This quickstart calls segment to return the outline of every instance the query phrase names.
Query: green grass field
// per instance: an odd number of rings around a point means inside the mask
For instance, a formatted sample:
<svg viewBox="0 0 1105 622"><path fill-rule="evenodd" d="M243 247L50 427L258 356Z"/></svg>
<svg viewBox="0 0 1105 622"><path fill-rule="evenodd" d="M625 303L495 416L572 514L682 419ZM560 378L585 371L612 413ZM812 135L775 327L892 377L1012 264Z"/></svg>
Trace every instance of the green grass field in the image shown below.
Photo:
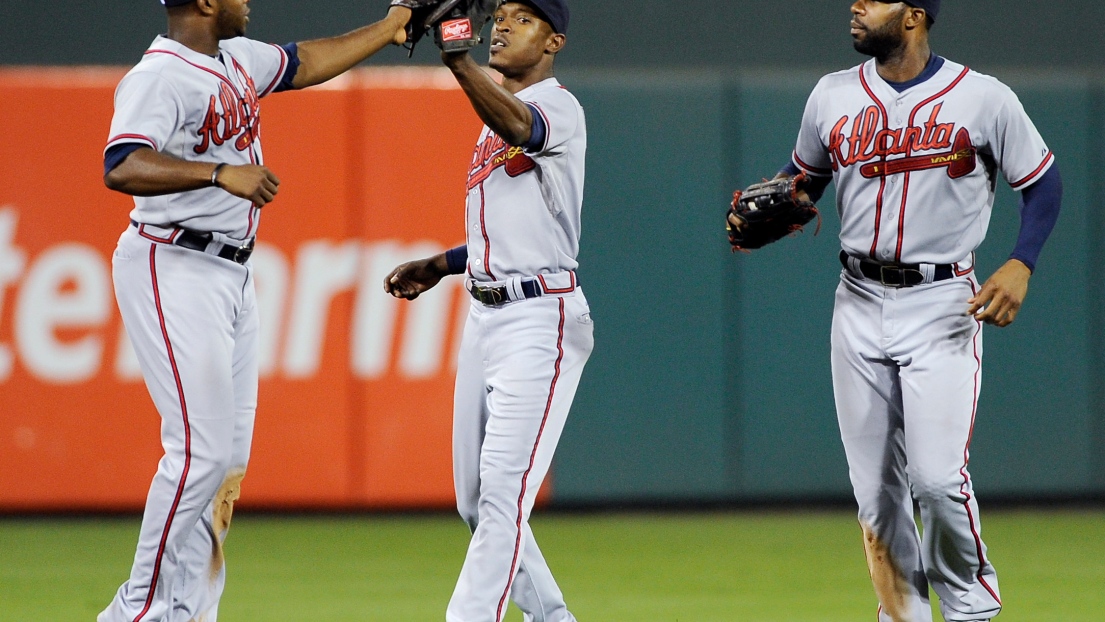
<svg viewBox="0 0 1105 622"><path fill-rule="evenodd" d="M876 603L867 578L858 526L850 512L649 513L535 516L532 526L575 614L583 622L775 622L873 621ZM219 622L441 621L469 537L460 520L448 515L320 518L237 516L228 544L229 578ZM137 519L87 520L0 519L0 621L91 622L128 573L138 527ZM1000 577L1005 607L1001 622L1072 622L1105 620L1105 511L994 511L984 514L984 534ZM514 609L507 620L517 622L522 616Z"/></svg>

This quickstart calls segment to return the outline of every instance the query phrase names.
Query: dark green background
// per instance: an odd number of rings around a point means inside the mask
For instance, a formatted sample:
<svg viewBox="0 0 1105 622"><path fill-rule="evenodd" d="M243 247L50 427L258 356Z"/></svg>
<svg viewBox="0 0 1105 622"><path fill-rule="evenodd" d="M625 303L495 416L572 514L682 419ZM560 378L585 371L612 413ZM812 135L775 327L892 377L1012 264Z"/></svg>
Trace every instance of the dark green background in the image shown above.
<svg viewBox="0 0 1105 622"><path fill-rule="evenodd" d="M806 0L788 2L703 0L575 1L569 47L560 60L561 76L587 109L590 140L581 273L595 316L597 345L556 458L556 500L575 504L848 497L847 469L837 435L828 362L828 341L839 225L829 192L822 205L825 216L820 236L805 234L749 256L729 254L721 219L733 189L770 175L787 161L806 96L821 73L859 63L847 37L848 1ZM1013 86L1057 155L1067 187L1063 214L1032 282L1028 302L1013 328L985 331L986 365L971 465L982 496L1062 497L1105 494L1105 280L1104 221L1095 197L1105 196L1105 53L1105 3L1084 1L954 0L946 2L933 36L935 51L993 75ZM132 64L164 25L164 13L155 0L0 2L0 64ZM385 0L254 0L250 36L280 42L336 34L383 15ZM981 277L998 267L1013 246L1018 224L1015 194L1003 186L979 261ZM391 49L371 61L378 64L408 63L402 50ZM413 62L436 63L436 50L424 43Z"/></svg>
<svg viewBox="0 0 1105 622"><path fill-rule="evenodd" d="M829 367L829 329L836 281L839 222L830 191L822 201L823 227L749 255L731 255L725 242L722 215L732 189L771 175L788 160L806 97L819 76L812 72L649 73L628 78L615 72L566 72L564 78L587 109L591 139L581 272L596 321L597 343L557 457L556 498L571 503L818 498L848 495L847 468L837 434ZM1011 328L985 330L986 365L971 466L982 495L1047 497L1080 496L1104 493L1101 390L1105 375L1102 359L1101 212L1090 198L1101 195L1102 137L1105 132L1103 81L1089 73L1019 71L997 75L1016 90L1059 160L1065 184L1064 211L1033 278L1027 304ZM998 195L987 241L979 251L979 272L983 280L1009 256L1018 232L1017 196L1003 184Z"/></svg>
<svg viewBox="0 0 1105 622"><path fill-rule="evenodd" d="M852 63L854 55L849 44L849 0L570 0L572 15L568 48L560 61L567 67L652 67L817 66L833 67ZM998 65L1099 68L1105 65L1102 25L1105 21L1105 3L1088 0L950 0L944 2L934 37L940 52L974 66ZM155 33L164 29L164 12L157 0L5 0L0 3L0 63L97 64L135 63ZM332 35L380 18L389 0L251 0L250 37L281 42ZM417 55L417 62L437 62L433 45L425 45ZM375 62L406 62L399 49L382 54Z"/></svg>

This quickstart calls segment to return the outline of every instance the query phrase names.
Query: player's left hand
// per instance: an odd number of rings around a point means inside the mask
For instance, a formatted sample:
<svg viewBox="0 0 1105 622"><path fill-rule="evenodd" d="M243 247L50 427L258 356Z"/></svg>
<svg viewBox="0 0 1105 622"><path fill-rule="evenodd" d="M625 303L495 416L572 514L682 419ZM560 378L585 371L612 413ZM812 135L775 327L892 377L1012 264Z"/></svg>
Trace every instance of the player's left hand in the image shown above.
<svg viewBox="0 0 1105 622"><path fill-rule="evenodd" d="M408 262L400 265L388 274L384 281L384 290L397 298L412 300L439 283L441 279L449 274L446 257L443 253L432 257Z"/></svg>
<svg viewBox="0 0 1105 622"><path fill-rule="evenodd" d="M985 282L978 294L968 300L969 307L967 313L976 319L1000 327L1005 327L1013 322L1026 296L1031 272L1025 264L1015 259L1010 259Z"/></svg>
<svg viewBox="0 0 1105 622"><path fill-rule="evenodd" d="M404 4L392 4L389 8L387 19L394 19L398 25L398 27L392 40L393 45L403 45L408 39L407 29L412 17L412 9Z"/></svg>

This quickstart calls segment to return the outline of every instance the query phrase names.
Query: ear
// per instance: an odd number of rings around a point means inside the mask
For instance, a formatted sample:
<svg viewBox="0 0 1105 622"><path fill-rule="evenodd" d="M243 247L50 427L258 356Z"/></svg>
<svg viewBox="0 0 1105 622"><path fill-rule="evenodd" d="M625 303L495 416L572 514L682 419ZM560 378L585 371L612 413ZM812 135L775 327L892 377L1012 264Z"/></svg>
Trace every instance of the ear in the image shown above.
<svg viewBox="0 0 1105 622"><path fill-rule="evenodd" d="M218 11L219 5L219 0L196 0L195 4L198 11L201 15L208 16L214 15Z"/></svg>
<svg viewBox="0 0 1105 622"><path fill-rule="evenodd" d="M564 47L566 43L566 35L559 33L553 33L547 40L545 51L546 53L554 55L559 53Z"/></svg>
<svg viewBox="0 0 1105 622"><path fill-rule="evenodd" d="M922 9L906 6L907 14L904 23L906 29L911 30L925 26L927 22L927 13Z"/></svg>

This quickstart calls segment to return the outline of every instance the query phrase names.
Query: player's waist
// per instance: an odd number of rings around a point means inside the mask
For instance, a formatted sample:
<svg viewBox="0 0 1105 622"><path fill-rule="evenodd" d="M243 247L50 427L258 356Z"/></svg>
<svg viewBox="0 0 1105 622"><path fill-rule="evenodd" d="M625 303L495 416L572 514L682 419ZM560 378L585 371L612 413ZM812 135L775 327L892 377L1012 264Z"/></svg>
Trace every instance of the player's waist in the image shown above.
<svg viewBox="0 0 1105 622"><path fill-rule="evenodd" d="M882 263L873 261L867 258L852 255L841 249L839 256L842 266L853 276L877 282L889 287L910 287L943 281L969 274L973 268L961 269L957 264L907 263Z"/></svg>
<svg viewBox="0 0 1105 622"><path fill-rule="evenodd" d="M236 239L217 232L202 232L171 225L151 225L130 220L130 225L135 228L140 236L153 242L178 246L216 256L240 264L246 263L254 250L255 236L245 240Z"/></svg>
<svg viewBox="0 0 1105 622"><path fill-rule="evenodd" d="M501 281L485 282L469 278L465 285L473 298L486 306L499 306L514 302L547 296L564 296L574 293L579 287L579 280L575 270L556 273L542 274L530 277L515 277Z"/></svg>

